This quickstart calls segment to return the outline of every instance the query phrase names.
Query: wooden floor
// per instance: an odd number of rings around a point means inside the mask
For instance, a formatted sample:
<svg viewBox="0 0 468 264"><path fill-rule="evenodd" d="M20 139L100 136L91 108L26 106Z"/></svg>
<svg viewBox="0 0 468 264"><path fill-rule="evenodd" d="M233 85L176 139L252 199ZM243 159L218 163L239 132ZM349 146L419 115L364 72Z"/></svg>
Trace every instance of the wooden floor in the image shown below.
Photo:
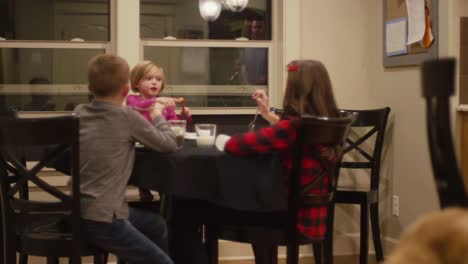
<svg viewBox="0 0 468 264"><path fill-rule="evenodd" d="M350 264L359 263L359 256L335 256L334 264ZM238 260L236 261L220 261L219 264L255 264L254 260ZM41 264L46 263L45 258L34 257L30 257L28 263L29 264ZM309 257L300 259L300 264L310 264L314 263L313 258ZM369 264L376 264L375 256L369 256ZM83 258L83 263L92 263L92 258ZM286 263L285 259L280 259L278 264L284 264ZM111 257L109 260L109 263L116 263L114 258ZM60 264L69 262L65 259L60 259Z"/></svg>
<svg viewBox="0 0 468 264"><path fill-rule="evenodd" d="M357 256L335 256L334 260L334 264L350 264L359 263L359 256L355 255ZM223 264L255 264L255 261L251 260L252 261L246 260L244 261L221 261L218 263ZM311 264L315 263L312 257L308 257L306 258L301 258L299 263L302 264ZM375 256L370 256L368 260L368 264L376 264ZM280 259L278 263L279 264L285 264L287 260L283 259Z"/></svg>

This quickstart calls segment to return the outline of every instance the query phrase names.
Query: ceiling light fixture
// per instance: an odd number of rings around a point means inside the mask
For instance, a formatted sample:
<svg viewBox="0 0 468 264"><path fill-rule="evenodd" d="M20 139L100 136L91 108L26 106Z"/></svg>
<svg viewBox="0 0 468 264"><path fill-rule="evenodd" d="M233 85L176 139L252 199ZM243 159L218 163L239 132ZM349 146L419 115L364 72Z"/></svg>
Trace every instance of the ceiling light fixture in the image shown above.
<svg viewBox="0 0 468 264"><path fill-rule="evenodd" d="M221 3L217 0L199 0L199 8L200 14L204 20L209 21L214 21L219 17L222 7Z"/></svg>
<svg viewBox="0 0 468 264"><path fill-rule="evenodd" d="M225 5L232 11L235 12L239 12L243 11L246 7L248 3L248 0L224 0Z"/></svg>

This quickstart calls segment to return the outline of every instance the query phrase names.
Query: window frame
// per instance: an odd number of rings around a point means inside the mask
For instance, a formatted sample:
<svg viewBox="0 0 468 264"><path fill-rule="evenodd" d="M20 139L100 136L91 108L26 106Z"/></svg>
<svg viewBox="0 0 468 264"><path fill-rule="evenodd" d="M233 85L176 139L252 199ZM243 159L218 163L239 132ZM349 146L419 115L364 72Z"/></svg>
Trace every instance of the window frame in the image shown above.
<svg viewBox="0 0 468 264"><path fill-rule="evenodd" d="M139 56L142 61L144 58L144 51L145 47L189 47L212 48L264 48L268 49L268 81L267 90L270 100L270 104L273 106L277 100L278 80L282 86L283 83L281 74L276 74L281 67L276 66L278 61L282 61L282 54L278 51L279 35L279 30L283 30L280 25L281 17L278 11L283 0L271 0L271 16L272 20L271 31L271 40L227 40L193 39L170 39L140 38L140 44L139 48L140 52ZM257 108L253 107L201 107L191 108L192 114L255 114ZM253 85L235 85L239 87L253 87ZM138 36L140 31L138 27ZM140 18L140 13L138 17Z"/></svg>
<svg viewBox="0 0 468 264"><path fill-rule="evenodd" d="M82 42L64 41L40 41L18 40L0 40L0 48L40 48L65 49L69 48L90 49L104 49L106 54L113 53L123 57L129 62L130 68L144 58L144 46L181 47L229 47L238 48L251 47L268 48L268 89L270 106L280 106L286 74L283 66L285 61L297 58L300 53L299 35L300 23L297 13L300 5L300 0L288 0L288 5L282 0L272 0L271 20L272 24L271 35L271 40L249 40L245 41L235 40L188 40L140 39L140 1L110 0L110 41L86 41ZM255 107L207 107L192 110L192 114L255 114ZM41 115L67 113L69 111L34 111L29 113ZM294 30L286 36L285 28L291 28L291 25ZM290 17L287 21L284 17Z"/></svg>
<svg viewBox="0 0 468 264"><path fill-rule="evenodd" d="M144 49L147 47L180 47L184 48L186 47L209 48L266 48L268 51L268 59L273 57L273 46L272 41L255 41L223 40L174 40L152 39L142 39L140 42L141 58L144 59ZM233 106L231 107L192 107L190 111L194 114L213 114L220 113L224 114L228 113L235 114L251 114L255 112L255 107L240 107ZM268 74L268 81L267 90L270 90L274 79L273 74ZM232 85L232 87L239 87L239 90L245 90L256 85ZM268 61L268 73L273 72L272 62ZM222 85L226 87L230 85ZM168 89L171 86L170 83ZM193 86L199 86L198 84Z"/></svg>
<svg viewBox="0 0 468 264"><path fill-rule="evenodd" d="M0 40L0 49L5 48L32 49L97 49L104 50L106 55L115 51L115 42L114 40L116 23L114 19L115 17L117 0L109 0L109 30L110 32L109 41L78 41L46 40ZM67 113L71 111L62 111L20 111L27 116L46 116ZM75 84L72 92L79 94L88 94L87 84L84 84L79 87ZM5 88L5 84L0 83L0 93L2 93ZM49 91L53 91L55 88L51 87ZM40 88L44 91L45 88Z"/></svg>

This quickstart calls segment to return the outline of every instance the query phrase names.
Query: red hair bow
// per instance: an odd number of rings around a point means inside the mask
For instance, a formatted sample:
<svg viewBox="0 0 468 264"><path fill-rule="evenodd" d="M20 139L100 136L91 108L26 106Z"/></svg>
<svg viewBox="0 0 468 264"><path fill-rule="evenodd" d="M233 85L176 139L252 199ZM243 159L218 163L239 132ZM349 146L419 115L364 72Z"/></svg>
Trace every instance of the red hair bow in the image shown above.
<svg viewBox="0 0 468 264"><path fill-rule="evenodd" d="M299 70L299 65L295 64L291 65L290 65L287 67L287 71L290 72L294 72Z"/></svg>

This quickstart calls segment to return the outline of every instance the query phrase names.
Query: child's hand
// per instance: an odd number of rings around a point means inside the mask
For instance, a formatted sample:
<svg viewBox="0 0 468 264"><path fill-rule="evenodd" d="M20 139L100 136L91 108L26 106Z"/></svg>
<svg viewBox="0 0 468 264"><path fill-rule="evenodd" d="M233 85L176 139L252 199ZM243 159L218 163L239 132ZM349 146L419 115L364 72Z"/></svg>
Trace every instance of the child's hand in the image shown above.
<svg viewBox="0 0 468 264"><path fill-rule="evenodd" d="M158 97L156 100L156 102L164 105L167 107L174 107L176 105L176 101L177 99L169 97Z"/></svg>
<svg viewBox="0 0 468 264"><path fill-rule="evenodd" d="M153 107L153 110L150 115L152 119L153 119L162 114L163 110L167 107L165 105L160 103L156 102Z"/></svg>
<svg viewBox="0 0 468 264"><path fill-rule="evenodd" d="M190 111L191 110L187 107L182 107L180 114L180 115L182 119L186 119L191 116Z"/></svg>
<svg viewBox="0 0 468 264"><path fill-rule="evenodd" d="M265 92L264 90L260 89L258 90L256 90L252 95L252 99L254 99L257 103L257 105L258 109L262 116L270 114L269 113L269 104L268 97Z"/></svg>

